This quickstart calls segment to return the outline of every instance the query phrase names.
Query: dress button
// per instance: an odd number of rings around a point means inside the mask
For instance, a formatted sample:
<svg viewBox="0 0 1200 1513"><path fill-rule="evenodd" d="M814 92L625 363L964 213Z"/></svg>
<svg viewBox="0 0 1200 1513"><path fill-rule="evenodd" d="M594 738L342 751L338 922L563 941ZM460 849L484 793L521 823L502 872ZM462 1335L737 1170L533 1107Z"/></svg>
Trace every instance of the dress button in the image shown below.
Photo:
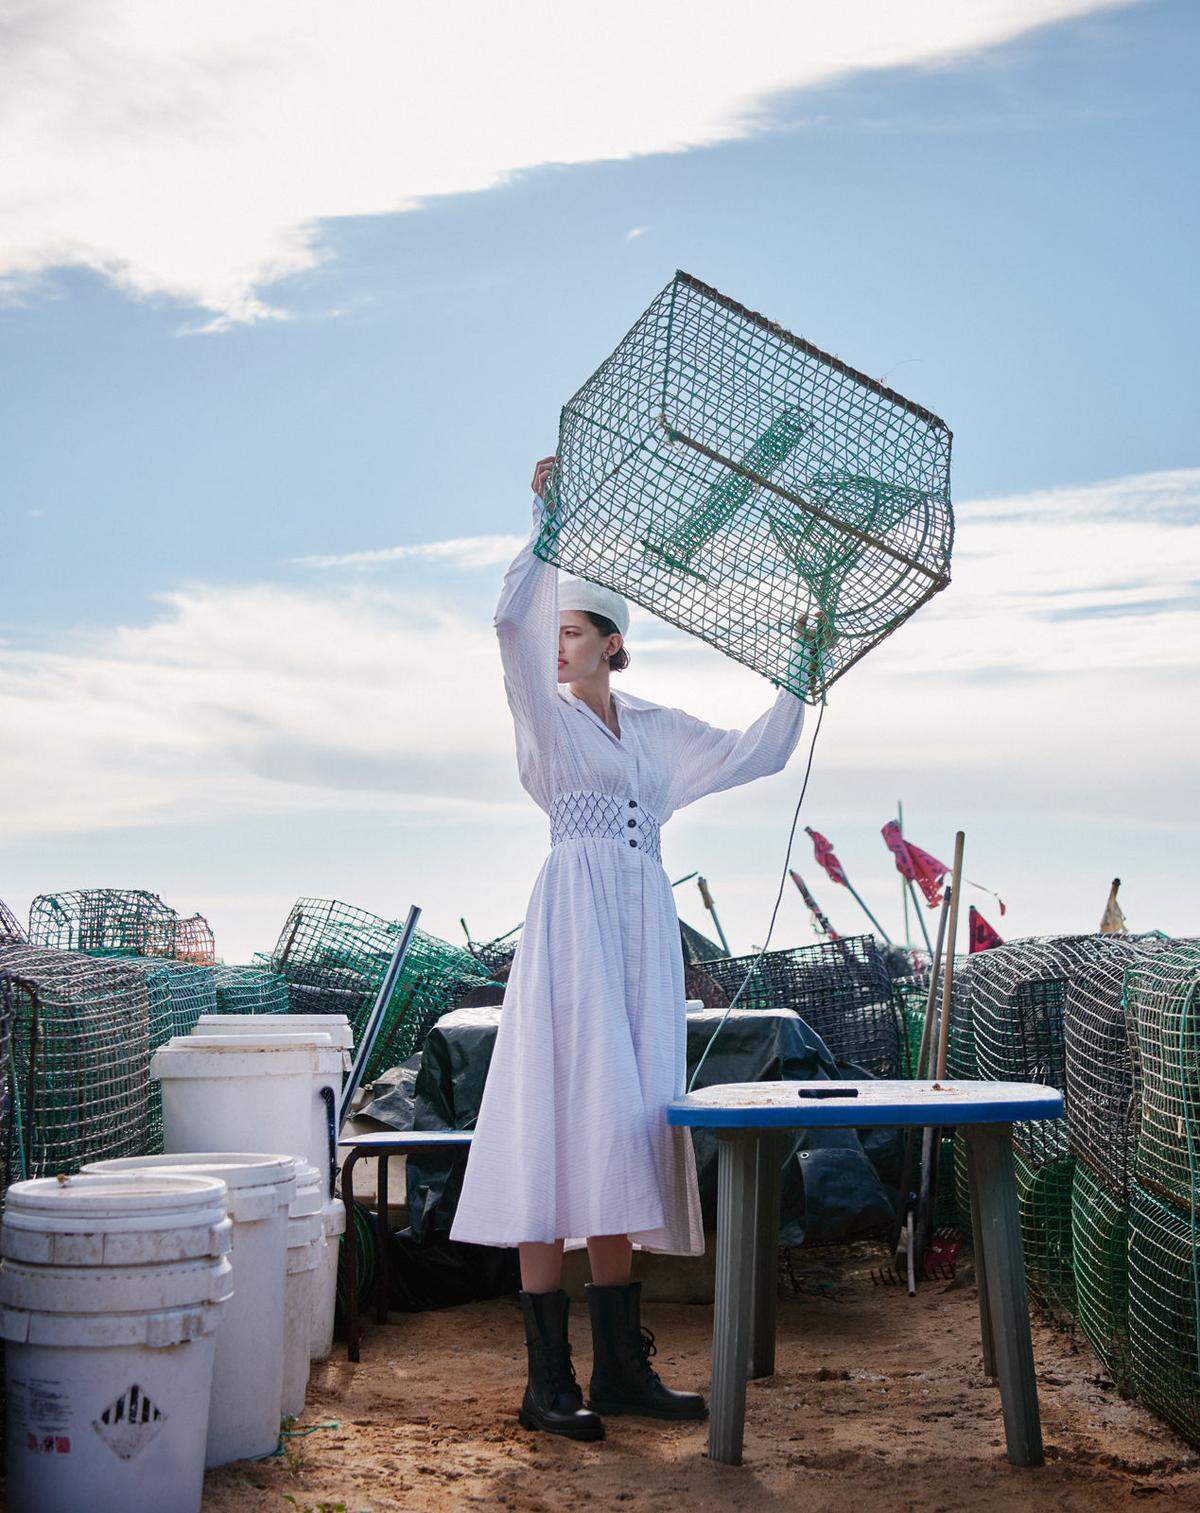
<svg viewBox="0 0 1200 1513"><path fill-rule="evenodd" d="M629 844L632 848L637 846L637 841L633 839L630 839Z"/></svg>
<svg viewBox="0 0 1200 1513"><path fill-rule="evenodd" d="M628 801L628 805L631 809L637 807L637 802L632 799Z"/></svg>
<svg viewBox="0 0 1200 1513"><path fill-rule="evenodd" d="M635 819L631 819L627 822L628 828L636 828L637 822Z"/></svg>

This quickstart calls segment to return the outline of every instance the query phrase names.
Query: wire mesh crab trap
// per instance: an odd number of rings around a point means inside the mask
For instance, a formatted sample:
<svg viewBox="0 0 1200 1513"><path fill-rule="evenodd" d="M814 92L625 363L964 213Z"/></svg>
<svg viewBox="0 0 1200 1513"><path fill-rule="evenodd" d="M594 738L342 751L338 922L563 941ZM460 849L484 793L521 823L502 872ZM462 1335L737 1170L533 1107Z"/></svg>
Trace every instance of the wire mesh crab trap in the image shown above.
<svg viewBox="0 0 1200 1513"><path fill-rule="evenodd" d="M908 975L892 979L892 992L904 1031L903 1046L903 1076L916 1077L928 995L928 980L918 975Z"/></svg>
<svg viewBox="0 0 1200 1513"><path fill-rule="evenodd" d="M1128 969L1145 955L1170 946L1168 938L1144 937L1130 943L1128 950L1108 950L1082 966L1069 980L1065 1003L1065 1062L1068 1133L1071 1150L1107 1188L1123 1200L1127 1197L1137 1137L1139 1100L1135 1095L1134 1065L1126 1023L1124 988Z"/></svg>
<svg viewBox="0 0 1200 1513"><path fill-rule="evenodd" d="M511 933L503 938L490 942L469 941L469 951L490 975L511 967L519 941L519 934L515 935Z"/></svg>
<svg viewBox="0 0 1200 1513"><path fill-rule="evenodd" d="M25 941L26 935L19 921L1 898L0 901L0 943L20 943Z"/></svg>
<svg viewBox="0 0 1200 1513"><path fill-rule="evenodd" d="M213 966L216 959L214 934L208 922L203 916L198 914L179 919L175 933L175 958L195 965Z"/></svg>
<svg viewBox="0 0 1200 1513"><path fill-rule="evenodd" d="M1119 1389L1125 1391L1131 1384L1128 1327L1128 1254L1129 1219L1127 1199L1117 1196L1084 1165L1076 1161L1071 1204L1072 1254L1079 1325L1098 1359Z"/></svg>
<svg viewBox="0 0 1200 1513"><path fill-rule="evenodd" d="M874 1075L891 1078L900 1074L904 1055L901 1025L884 959L873 937L866 935L765 953L761 956L717 957L700 964L731 998L751 974L738 1006L747 1009L791 1008L810 1025L836 1058L852 1062Z"/></svg>
<svg viewBox="0 0 1200 1513"><path fill-rule="evenodd" d="M148 955L174 957L179 916L157 895L146 890L101 888L40 895L31 904L29 935L31 944L99 955Z"/></svg>
<svg viewBox="0 0 1200 1513"><path fill-rule="evenodd" d="M1128 1268L1129 1308L1129 1346L1133 1377L1138 1396L1149 1409L1164 1419L1194 1446L1200 1446L1200 1229L1195 1213L1181 1213L1135 1183L1130 1190Z"/></svg>
<svg viewBox="0 0 1200 1513"><path fill-rule="evenodd" d="M291 1011L302 1013L340 1013L349 1016L356 1046L404 927L337 900L302 898L293 906L271 958L271 968L287 980ZM492 980L471 954L418 929L414 933L397 982L384 1013L381 1030L363 1079L367 1081L421 1048L431 1026L467 992Z"/></svg>
<svg viewBox="0 0 1200 1513"><path fill-rule="evenodd" d="M1075 1163L1071 1157L1052 1158L1034 1166L1016 1149L1013 1153L1026 1276L1029 1290L1059 1323L1069 1325L1076 1317L1077 1305L1072 1252L1072 1197Z"/></svg>
<svg viewBox="0 0 1200 1513"><path fill-rule="evenodd" d="M152 1003L146 975L125 961L96 959L79 953L25 946L0 946L0 975L8 979L13 1011L13 1068L20 1099L27 1174L32 1177L76 1172L85 1161L152 1153L153 1103L149 1064L152 1051L168 1039L172 1028L168 1002Z"/></svg>
<svg viewBox="0 0 1200 1513"><path fill-rule="evenodd" d="M618 346L562 409L556 463L545 490L546 516L534 550L543 559L612 588L810 702L949 582L953 526L949 482L951 434L942 419L685 273L679 271Z"/></svg>
<svg viewBox="0 0 1200 1513"><path fill-rule="evenodd" d="M1137 1142L1134 1157L1134 1174L1141 1185L1189 1212L1200 1212L1200 942L1173 942L1150 954L1144 954L1131 964L1125 983L1125 1007L1139 1093Z"/></svg>
<svg viewBox="0 0 1200 1513"><path fill-rule="evenodd" d="M966 955L955 957L947 1051L947 1074L961 1080L976 1080L980 1075L975 1039L972 977L974 957Z"/></svg>
<svg viewBox="0 0 1200 1513"><path fill-rule="evenodd" d="M287 1014L289 1010L288 986L285 978L269 970L252 966L218 964L212 972L216 1002L216 1012L223 1014Z"/></svg>

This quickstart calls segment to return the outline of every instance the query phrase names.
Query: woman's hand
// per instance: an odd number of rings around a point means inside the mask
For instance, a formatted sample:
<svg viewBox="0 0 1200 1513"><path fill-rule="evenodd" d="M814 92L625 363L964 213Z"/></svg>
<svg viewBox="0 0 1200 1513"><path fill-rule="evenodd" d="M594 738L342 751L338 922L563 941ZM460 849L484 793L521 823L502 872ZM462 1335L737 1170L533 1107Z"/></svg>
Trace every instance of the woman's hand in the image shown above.
<svg viewBox="0 0 1200 1513"><path fill-rule="evenodd" d="M543 491L548 477L556 463L556 456L552 456L539 460L535 466L532 482L532 489L539 499L543 498Z"/></svg>

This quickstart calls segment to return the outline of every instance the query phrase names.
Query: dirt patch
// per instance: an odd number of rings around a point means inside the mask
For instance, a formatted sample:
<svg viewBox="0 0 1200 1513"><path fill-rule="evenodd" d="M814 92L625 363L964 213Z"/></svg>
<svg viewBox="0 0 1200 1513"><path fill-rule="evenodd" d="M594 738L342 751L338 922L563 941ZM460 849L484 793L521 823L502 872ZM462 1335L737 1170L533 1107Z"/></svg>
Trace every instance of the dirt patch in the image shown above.
<svg viewBox="0 0 1200 1513"><path fill-rule="evenodd" d="M806 1509L818 1513L875 1513L879 1510L1087 1510L1200 1508L1200 1457L1143 1410L1116 1396L1085 1344L1035 1323L1035 1349L1048 1464L1036 1471L1013 1469L1005 1461L998 1392L981 1372L976 1291L967 1269L951 1284L930 1284L912 1301L900 1290L874 1287L861 1246L855 1253L818 1253L797 1272L802 1292L780 1298L776 1375L748 1385L745 1464L735 1469L706 1460L706 1427L610 1418L604 1442L580 1445L521 1430L515 1415L524 1381L523 1337L517 1304L512 1298L412 1316L369 1331L357 1367L337 1356L319 1369L311 1384L303 1426L337 1424L291 1440L282 1459L226 1467L206 1478L205 1513L260 1513L343 1504L348 1513L505 1507L525 1513L559 1513L566 1508ZM656 1365L670 1386L708 1390L712 1309L694 1304L649 1304L643 1318L659 1338ZM591 1363L586 1309L575 1308L572 1338L583 1385Z"/></svg>

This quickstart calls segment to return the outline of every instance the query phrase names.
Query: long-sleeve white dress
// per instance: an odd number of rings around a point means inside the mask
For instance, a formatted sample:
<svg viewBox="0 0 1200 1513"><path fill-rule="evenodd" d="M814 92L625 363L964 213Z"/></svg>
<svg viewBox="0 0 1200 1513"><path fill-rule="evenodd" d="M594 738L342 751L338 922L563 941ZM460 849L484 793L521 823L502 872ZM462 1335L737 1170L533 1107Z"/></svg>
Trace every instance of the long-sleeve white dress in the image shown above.
<svg viewBox="0 0 1200 1513"><path fill-rule="evenodd" d="M557 569L533 555L541 506L535 506L535 528L507 571L495 617L522 785L550 818L552 847L534 885L507 985L503 1011L451 1234L455 1240L503 1246L562 1238L574 1249L590 1235L625 1234L646 1250L691 1255L703 1253L704 1240L690 1132L666 1125L664 1106L684 1088L686 1023L683 960L676 908L659 852L659 830L676 810L702 797L782 769L799 741L805 705L783 688L770 708L743 732L719 729L678 710L614 691L619 737L556 677L559 623Z"/></svg>

